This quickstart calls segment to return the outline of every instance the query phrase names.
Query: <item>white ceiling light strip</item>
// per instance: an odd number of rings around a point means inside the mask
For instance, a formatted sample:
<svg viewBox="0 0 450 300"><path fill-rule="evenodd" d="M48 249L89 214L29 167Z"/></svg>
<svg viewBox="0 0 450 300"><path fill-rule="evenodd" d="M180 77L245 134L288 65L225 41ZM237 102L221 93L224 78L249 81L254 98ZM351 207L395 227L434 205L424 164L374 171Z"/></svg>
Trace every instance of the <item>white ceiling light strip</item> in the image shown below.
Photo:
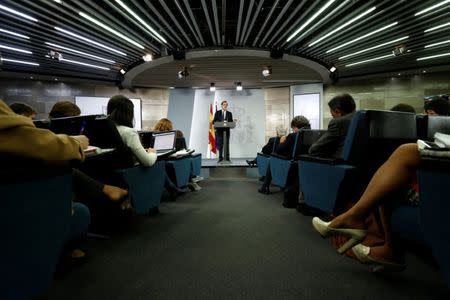
<svg viewBox="0 0 450 300"><path fill-rule="evenodd" d="M450 40L445 40L447 41L443 41L427 45L424 46L424 48L428 48L433 47L440 45L446 44L450 43Z"/></svg>
<svg viewBox="0 0 450 300"><path fill-rule="evenodd" d="M344 47L354 43L358 41L383 31L398 24L398 22L395 22L390 24L376 30L364 35L347 42L331 49L325 52L328 53L329 53Z"/></svg>
<svg viewBox="0 0 450 300"><path fill-rule="evenodd" d="M75 33L72 32L58 27L54 27L55 29L59 31L67 34L71 36L79 39L91 44L111 51L121 55L126 56L126 53L122 52L112 48L105 45L92 40Z"/></svg>
<svg viewBox="0 0 450 300"><path fill-rule="evenodd" d="M117 36L141 49L145 49L145 47L144 46L129 38L123 34L106 25L99 21L82 12L79 12L79 15L83 17L97 25L110 32Z"/></svg>
<svg viewBox="0 0 450 300"><path fill-rule="evenodd" d="M363 53L380 48L384 46L389 45L393 43L408 39L409 37L410 36L405 36L400 38L392 40L388 42L381 44L365 49L361 50L351 54L345 55L341 57L339 57L339 60L345 59Z"/></svg>
<svg viewBox="0 0 450 300"><path fill-rule="evenodd" d="M434 9L442 6L448 3L450 3L450 0L445 0L447 1L443 1L434 5L423 10L416 13L415 16L418 16L427 12Z"/></svg>
<svg viewBox="0 0 450 300"><path fill-rule="evenodd" d="M120 0L115 0L118 4L130 14L137 20L145 27L149 30L160 40L165 43L167 43L166 39L165 39L154 29L147 23L141 18L132 10L127 6Z"/></svg>
<svg viewBox="0 0 450 300"><path fill-rule="evenodd" d="M110 70L109 68L96 65L94 65L78 61L66 59L61 58L63 59L59 59L59 61L64 62L76 64L81 65L88 67L99 69L106 70Z"/></svg>
<svg viewBox="0 0 450 300"><path fill-rule="evenodd" d="M376 7L374 6L368 10L352 19L335 29L321 37L309 44L309 48L310 47L326 38L340 30L346 27L355 22L361 18L372 12L372 11L376 9Z"/></svg>
<svg viewBox="0 0 450 300"><path fill-rule="evenodd" d="M70 48L56 44L47 42L45 42L45 44L50 46L55 47L60 49L69 51L75 53L80 54L84 56L99 60L111 63L115 63L115 61L108 59L104 58L94 55L84 52Z"/></svg>
<svg viewBox="0 0 450 300"><path fill-rule="evenodd" d="M18 33L3 29L0 28L0 32L15 36L22 38L29 39L30 39L29 37Z"/></svg>
<svg viewBox="0 0 450 300"><path fill-rule="evenodd" d="M18 52L22 53L31 54L33 53L30 51L17 48L7 46L3 45L0 45L0 49L5 49Z"/></svg>
<svg viewBox="0 0 450 300"><path fill-rule="evenodd" d="M11 59L2 58L1 61L13 63L23 64L27 65L38 66L40 65L37 63L30 62L26 61Z"/></svg>
<svg viewBox="0 0 450 300"><path fill-rule="evenodd" d="M446 23L430 28L425 30L424 32L427 33L425 32L430 32L444 27L449 26L450 26L450 22L447 23Z"/></svg>
<svg viewBox="0 0 450 300"><path fill-rule="evenodd" d="M346 65L346 67L348 67L362 64L371 62L385 59L395 57L394 54L388 54L390 55L386 55L365 60L349 64Z"/></svg>
<svg viewBox="0 0 450 300"><path fill-rule="evenodd" d="M290 36L289 35L288 39L285 41L288 42L293 38L301 31L307 26L315 19L335 1L336 0L330 0L321 8L310 18L304 23Z"/></svg>
<svg viewBox="0 0 450 300"><path fill-rule="evenodd" d="M5 6L0 4L0 10L3 10L11 13L21 17L28 20L35 21L33 22L38 22L38 20L37 19L30 16L26 14L22 13L18 11Z"/></svg>
<svg viewBox="0 0 450 300"><path fill-rule="evenodd" d="M443 57L448 56L450 56L450 53L442 53L444 54L439 54L425 57L417 58L417 61L419 61L431 59Z"/></svg>

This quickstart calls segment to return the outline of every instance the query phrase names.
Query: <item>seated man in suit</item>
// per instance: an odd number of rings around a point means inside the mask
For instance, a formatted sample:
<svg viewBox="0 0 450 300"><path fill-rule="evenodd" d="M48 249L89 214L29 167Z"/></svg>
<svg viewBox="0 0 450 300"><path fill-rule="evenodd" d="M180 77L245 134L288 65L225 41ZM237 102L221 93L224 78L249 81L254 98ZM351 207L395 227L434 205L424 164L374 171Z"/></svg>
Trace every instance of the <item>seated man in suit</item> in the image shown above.
<svg viewBox="0 0 450 300"><path fill-rule="evenodd" d="M286 129L282 127L277 127L276 130L276 137L270 137L266 145L261 149L261 153L268 155L269 155L275 150L275 146L279 143L281 137L286 135ZM256 166L257 162L255 157L254 159L250 160L246 160L247 164L252 167Z"/></svg>

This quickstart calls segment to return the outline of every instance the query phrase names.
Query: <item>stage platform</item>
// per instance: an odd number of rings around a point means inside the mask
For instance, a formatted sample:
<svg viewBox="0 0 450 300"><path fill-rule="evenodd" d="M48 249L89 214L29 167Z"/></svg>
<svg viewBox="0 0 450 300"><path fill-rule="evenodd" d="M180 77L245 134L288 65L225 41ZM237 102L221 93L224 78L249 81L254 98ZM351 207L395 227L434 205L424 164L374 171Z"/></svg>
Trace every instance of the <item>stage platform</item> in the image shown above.
<svg viewBox="0 0 450 300"><path fill-rule="evenodd" d="M256 180L259 176L257 167L250 167L245 160L254 158L231 158L229 163L218 163L218 159L202 159L202 163L201 176L209 179L224 180Z"/></svg>

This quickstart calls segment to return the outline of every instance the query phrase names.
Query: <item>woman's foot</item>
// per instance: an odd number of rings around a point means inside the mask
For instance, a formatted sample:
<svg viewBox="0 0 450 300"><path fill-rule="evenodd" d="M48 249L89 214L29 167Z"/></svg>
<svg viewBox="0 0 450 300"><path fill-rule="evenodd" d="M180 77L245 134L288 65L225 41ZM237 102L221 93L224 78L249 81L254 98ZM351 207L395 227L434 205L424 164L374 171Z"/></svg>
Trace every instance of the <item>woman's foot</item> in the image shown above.
<svg viewBox="0 0 450 300"><path fill-rule="evenodd" d="M110 200L114 201L118 201L122 199L127 195L128 195L128 191L118 187L104 184L103 192Z"/></svg>
<svg viewBox="0 0 450 300"><path fill-rule="evenodd" d="M343 228L352 229L366 229L366 225L365 225L364 221L347 213L346 213L339 215L332 220L329 225L332 228L338 229L340 228L345 229Z"/></svg>
<svg viewBox="0 0 450 300"><path fill-rule="evenodd" d="M403 255L398 253L391 247L387 245L371 247L369 247L359 244L352 248L354 254L359 261L364 264L368 264L373 265L372 272L382 272L386 271L390 272L401 271L406 268Z"/></svg>

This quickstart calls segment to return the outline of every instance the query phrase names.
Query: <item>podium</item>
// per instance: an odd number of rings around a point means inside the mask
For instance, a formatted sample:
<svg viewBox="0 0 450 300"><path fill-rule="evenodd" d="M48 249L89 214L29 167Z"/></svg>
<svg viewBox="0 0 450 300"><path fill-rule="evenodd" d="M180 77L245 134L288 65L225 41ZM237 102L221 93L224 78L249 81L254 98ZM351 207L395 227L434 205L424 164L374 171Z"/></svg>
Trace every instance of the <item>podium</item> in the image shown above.
<svg viewBox="0 0 450 300"><path fill-rule="evenodd" d="M223 139L222 143L223 155L223 160L218 163L223 164L229 164L232 162L226 158L230 157L229 156L229 145L227 135L228 135L227 130L224 129L231 128L229 129L235 128L236 124L235 122L219 121L216 122L214 122L214 125L215 129L222 129L223 131Z"/></svg>

